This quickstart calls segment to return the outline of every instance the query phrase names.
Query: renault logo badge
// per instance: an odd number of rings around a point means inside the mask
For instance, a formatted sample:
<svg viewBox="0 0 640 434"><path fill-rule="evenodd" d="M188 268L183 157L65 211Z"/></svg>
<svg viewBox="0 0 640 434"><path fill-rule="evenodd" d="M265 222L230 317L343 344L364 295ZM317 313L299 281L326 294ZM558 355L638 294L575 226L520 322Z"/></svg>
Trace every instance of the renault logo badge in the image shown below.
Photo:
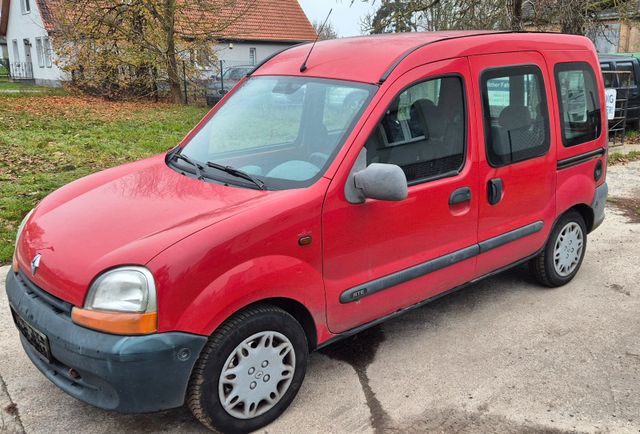
<svg viewBox="0 0 640 434"><path fill-rule="evenodd" d="M31 269L32 275L35 275L37 271L40 264L41 256L41 254L36 254L36 256L32 259L31 264Z"/></svg>

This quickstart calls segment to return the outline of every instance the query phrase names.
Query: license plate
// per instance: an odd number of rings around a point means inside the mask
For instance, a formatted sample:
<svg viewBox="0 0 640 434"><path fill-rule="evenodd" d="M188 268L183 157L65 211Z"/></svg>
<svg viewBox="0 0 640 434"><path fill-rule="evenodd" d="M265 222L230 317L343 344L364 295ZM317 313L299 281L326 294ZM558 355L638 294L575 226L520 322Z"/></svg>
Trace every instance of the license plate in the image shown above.
<svg viewBox="0 0 640 434"><path fill-rule="evenodd" d="M17 328L33 348L44 357L47 361L51 362L51 355L49 343L47 336L33 327L11 308L12 315Z"/></svg>

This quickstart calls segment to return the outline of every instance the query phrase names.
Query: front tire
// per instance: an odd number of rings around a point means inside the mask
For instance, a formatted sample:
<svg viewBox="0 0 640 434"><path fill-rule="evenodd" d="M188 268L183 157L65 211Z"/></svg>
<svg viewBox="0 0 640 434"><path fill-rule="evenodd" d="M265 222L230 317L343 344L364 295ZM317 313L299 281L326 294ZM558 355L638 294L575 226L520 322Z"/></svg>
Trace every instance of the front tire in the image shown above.
<svg viewBox="0 0 640 434"><path fill-rule="evenodd" d="M292 316L280 308L269 305L259 305L245 310L233 316L216 330L203 350L192 374L187 393L188 406L196 418L208 428L225 433L242 433L256 430L272 422L284 412L296 396L304 379L308 357L308 345L303 328Z"/></svg>
<svg viewBox="0 0 640 434"><path fill-rule="evenodd" d="M576 211L572 210L561 216L550 235L544 248L529 264L531 273L538 282L549 287L558 287L564 285L573 279L581 266L587 246L587 234L585 221L581 214Z"/></svg>

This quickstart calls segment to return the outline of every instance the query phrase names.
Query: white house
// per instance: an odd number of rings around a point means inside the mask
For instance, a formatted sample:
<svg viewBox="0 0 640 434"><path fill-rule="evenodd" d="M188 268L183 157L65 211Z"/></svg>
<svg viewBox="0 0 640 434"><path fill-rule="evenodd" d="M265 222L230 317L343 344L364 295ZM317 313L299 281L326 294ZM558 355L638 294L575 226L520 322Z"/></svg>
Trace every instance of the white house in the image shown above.
<svg viewBox="0 0 640 434"><path fill-rule="evenodd" d="M31 80L40 85L59 86L64 79L64 73L54 64L54 54L51 48L50 32L53 30L48 7L45 0L1 0L3 5L0 9L8 10L6 30L6 38L11 78L18 80Z"/></svg>
<svg viewBox="0 0 640 434"><path fill-rule="evenodd" d="M223 61L224 66L254 65L274 53L290 45L315 39L316 33L297 0L256 0L249 12L230 26L221 34L211 36L217 41L216 50L219 59ZM6 22L6 37L11 76L15 80L30 80L40 85L59 86L68 78L56 65L51 39L55 37L55 23L50 8L55 7L55 0L0 0L0 10L8 10L8 16L0 15ZM0 20L0 36L2 36L2 25Z"/></svg>

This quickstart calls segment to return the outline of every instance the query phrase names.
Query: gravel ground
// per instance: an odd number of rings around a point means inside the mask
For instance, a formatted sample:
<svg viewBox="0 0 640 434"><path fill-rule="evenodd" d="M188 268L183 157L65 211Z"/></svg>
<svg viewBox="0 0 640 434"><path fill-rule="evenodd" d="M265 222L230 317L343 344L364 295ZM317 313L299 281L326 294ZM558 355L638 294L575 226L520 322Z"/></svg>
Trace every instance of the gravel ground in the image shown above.
<svg viewBox="0 0 640 434"><path fill-rule="evenodd" d="M419 432L454 433L496 432L532 433L585 432L640 433L640 224L634 222L633 207L626 206L632 198L640 199L640 161L610 168L608 176L611 196L618 200L608 207L606 221L591 237L581 272L568 286L552 290L535 285L522 268L503 273L312 355L306 380L295 403L279 420L265 429L265 433ZM121 415L98 410L69 397L50 383L32 366L23 352L11 320L5 295L0 300L0 430L19 433L114 432L204 432L185 409L143 416ZM0 268L2 286L8 267Z"/></svg>

